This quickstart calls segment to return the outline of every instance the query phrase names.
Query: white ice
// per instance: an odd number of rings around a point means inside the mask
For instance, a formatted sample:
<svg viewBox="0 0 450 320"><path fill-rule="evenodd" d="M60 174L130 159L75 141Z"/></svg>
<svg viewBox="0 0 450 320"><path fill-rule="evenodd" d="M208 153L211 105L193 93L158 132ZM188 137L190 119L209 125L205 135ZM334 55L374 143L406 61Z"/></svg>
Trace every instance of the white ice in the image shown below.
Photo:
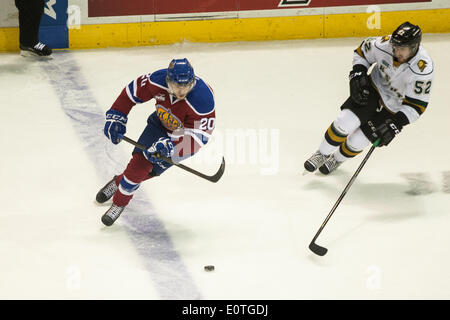
<svg viewBox="0 0 450 320"><path fill-rule="evenodd" d="M330 250L324 257L315 256L308 248L309 243L366 153L347 162L329 177L318 174L303 175L303 162L317 149L326 129L338 114L339 107L349 94L347 78L354 50L362 38L345 39L178 45L140 48L64 51L57 51L50 62L36 62L12 53L0 54L1 155L0 160L0 299L450 299L450 162L449 143L450 35L426 34L422 42L437 66L428 109L417 122L405 128L389 147L376 149L317 241ZM103 116L126 84L139 76L167 66L173 57L190 59L197 74L208 82L215 91L217 120L215 138L197 155L183 163L210 174L217 169L223 152L228 162L224 176L216 185L173 167L160 177L145 182L137 192L135 200L112 227L104 227L99 219L107 207L94 204L95 194L111 177L125 169L133 147L125 142L114 147L102 134ZM152 101L135 107L130 114L126 135L137 140L155 106ZM272 133L264 142L273 156L264 162L263 143L248 143L240 152L235 144L223 147L239 129L255 134L258 139ZM93 120L77 122L70 114L78 114ZM215 272L205 272L203 266L215 265ZM71 85L74 76L79 82L77 88ZM245 161L237 160L245 152Z"/></svg>

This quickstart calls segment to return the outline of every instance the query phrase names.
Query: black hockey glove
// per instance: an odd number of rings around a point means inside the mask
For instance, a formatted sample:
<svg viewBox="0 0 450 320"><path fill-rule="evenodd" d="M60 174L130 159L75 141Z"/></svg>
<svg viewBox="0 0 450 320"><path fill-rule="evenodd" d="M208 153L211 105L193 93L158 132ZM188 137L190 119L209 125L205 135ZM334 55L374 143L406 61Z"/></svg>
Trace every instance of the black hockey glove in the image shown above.
<svg viewBox="0 0 450 320"><path fill-rule="evenodd" d="M376 139L380 138L381 140L378 146L380 147L383 146L387 146L394 138L401 131L402 127L401 125L395 123L395 121L390 119L386 119L384 123L377 127L374 132L374 138L376 135Z"/></svg>
<svg viewBox="0 0 450 320"><path fill-rule="evenodd" d="M350 93L351 97L356 104L363 106L367 105L370 91L369 92L370 85L369 78L367 74L367 68L362 65L355 65L349 75L350 85Z"/></svg>

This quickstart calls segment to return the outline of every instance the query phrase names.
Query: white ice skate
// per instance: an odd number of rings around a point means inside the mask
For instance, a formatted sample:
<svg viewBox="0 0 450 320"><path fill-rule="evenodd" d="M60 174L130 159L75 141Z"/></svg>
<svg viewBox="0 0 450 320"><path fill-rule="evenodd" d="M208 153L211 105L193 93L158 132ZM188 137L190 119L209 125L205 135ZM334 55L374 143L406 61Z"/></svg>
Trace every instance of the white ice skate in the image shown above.
<svg viewBox="0 0 450 320"><path fill-rule="evenodd" d="M121 207L114 204L111 205L111 206L102 217L101 220L106 226L111 226L119 217L125 208L126 207Z"/></svg>
<svg viewBox="0 0 450 320"><path fill-rule="evenodd" d="M318 168L323 165L328 158L330 156L323 155L320 151L316 151L308 160L306 160L304 164L304 168L309 172L314 172Z"/></svg>
<svg viewBox="0 0 450 320"><path fill-rule="evenodd" d="M110 199L114 194L117 190L118 188L116 185L115 181L117 176L113 176L115 177L107 183L97 194L96 197L96 201L99 203L103 203Z"/></svg>
<svg viewBox="0 0 450 320"><path fill-rule="evenodd" d="M335 158L334 155L331 155L324 163L324 164L319 167L319 171L324 174L326 175L332 172L333 171L342 164L342 162L338 162Z"/></svg>

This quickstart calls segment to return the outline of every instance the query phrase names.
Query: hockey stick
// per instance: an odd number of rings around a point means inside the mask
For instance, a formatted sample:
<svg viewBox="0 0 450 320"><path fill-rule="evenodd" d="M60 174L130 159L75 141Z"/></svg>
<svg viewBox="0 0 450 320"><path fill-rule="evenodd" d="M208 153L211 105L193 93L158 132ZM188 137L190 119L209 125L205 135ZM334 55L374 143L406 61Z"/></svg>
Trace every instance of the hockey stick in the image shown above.
<svg viewBox="0 0 450 320"><path fill-rule="evenodd" d="M214 175L210 176L206 175L186 166L182 164L173 162L172 159L163 156L158 154L157 156L166 162L167 162L182 169L207 180L215 183L216 182L221 178L224 172L225 168L225 160L223 156L222 161L220 168L219 169ZM123 140L124 140L135 146L140 149L145 150L149 149L148 148L140 144L125 136L123 136Z"/></svg>
<svg viewBox="0 0 450 320"><path fill-rule="evenodd" d="M373 144L369 151L350 180L344 190L341 194L337 201L334 205L330 212L321 226L312 240L309 246L309 249L316 254L320 256L324 256L327 252L329 250L315 243L315 242L319 235L322 231L341 201L344 197L358 175L376 147L377 147L380 142L380 139L377 139Z"/></svg>

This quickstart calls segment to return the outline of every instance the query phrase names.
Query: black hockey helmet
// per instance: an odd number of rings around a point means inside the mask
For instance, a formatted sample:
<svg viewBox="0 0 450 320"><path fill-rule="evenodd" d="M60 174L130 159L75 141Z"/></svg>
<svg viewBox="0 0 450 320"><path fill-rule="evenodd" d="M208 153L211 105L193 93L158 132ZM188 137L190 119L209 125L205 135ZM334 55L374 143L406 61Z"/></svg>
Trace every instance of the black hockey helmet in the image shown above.
<svg viewBox="0 0 450 320"><path fill-rule="evenodd" d="M410 22L404 22L393 32L390 40L392 45L402 47L406 46L411 48L413 56L417 51L421 42L422 36L422 32L419 26L411 24Z"/></svg>

